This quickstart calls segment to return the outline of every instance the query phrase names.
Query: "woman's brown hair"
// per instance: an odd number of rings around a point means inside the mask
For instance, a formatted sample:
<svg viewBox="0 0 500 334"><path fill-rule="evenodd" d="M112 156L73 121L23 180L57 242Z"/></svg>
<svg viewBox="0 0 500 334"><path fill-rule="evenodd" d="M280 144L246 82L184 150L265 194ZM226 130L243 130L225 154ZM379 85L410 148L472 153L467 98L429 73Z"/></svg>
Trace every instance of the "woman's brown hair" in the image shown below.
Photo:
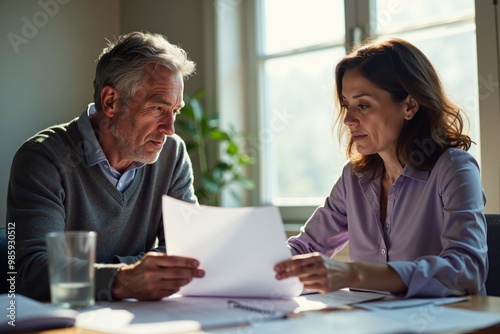
<svg viewBox="0 0 500 334"><path fill-rule="evenodd" d="M415 46L404 40L396 38L385 38L366 43L350 52L337 64L335 73L336 85L336 97L339 110L336 120L340 140L347 139L347 155L354 167L353 172L360 172L370 170L374 172L374 176L382 171L383 162L378 154L364 156L358 153L348 128L342 123L347 113L341 106L342 100L342 81L345 71L355 68L361 72L363 76L379 88L389 92L394 102L401 102L409 95L421 105L413 118L407 122L397 141L396 148L396 154L402 166L409 163L421 170L430 170L443 152L450 147L454 147L468 150L472 142L469 136L463 133L464 122L461 109L449 99L444 91L440 80L433 66L426 56Z"/></svg>

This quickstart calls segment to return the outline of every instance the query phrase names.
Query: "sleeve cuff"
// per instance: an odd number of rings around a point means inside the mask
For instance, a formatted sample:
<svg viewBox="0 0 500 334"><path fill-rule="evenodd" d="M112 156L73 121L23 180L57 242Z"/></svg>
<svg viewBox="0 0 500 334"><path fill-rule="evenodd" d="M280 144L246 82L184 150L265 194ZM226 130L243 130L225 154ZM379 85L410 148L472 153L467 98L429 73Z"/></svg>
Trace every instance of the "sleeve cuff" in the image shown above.
<svg viewBox="0 0 500 334"><path fill-rule="evenodd" d="M416 263L408 261L394 261L392 262L388 262L387 265L396 271L407 287L406 293L393 294L394 295L407 298L411 296L411 291L410 284L411 278L416 267Z"/></svg>
<svg viewBox="0 0 500 334"><path fill-rule="evenodd" d="M122 263L120 264L95 264L95 293L96 301L110 301L117 300L113 298L111 291L115 275L120 268L127 265Z"/></svg>

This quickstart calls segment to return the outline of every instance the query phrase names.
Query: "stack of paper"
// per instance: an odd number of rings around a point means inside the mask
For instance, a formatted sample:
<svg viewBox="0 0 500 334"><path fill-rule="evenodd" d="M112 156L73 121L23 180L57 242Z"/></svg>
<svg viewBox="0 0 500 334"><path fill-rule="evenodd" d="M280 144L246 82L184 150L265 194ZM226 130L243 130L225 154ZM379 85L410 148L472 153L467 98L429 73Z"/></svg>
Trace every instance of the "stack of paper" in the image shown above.
<svg viewBox="0 0 500 334"><path fill-rule="evenodd" d="M101 309L81 312L78 317L76 325L80 328L109 333L127 334L144 333L152 334L157 333L176 333L190 331L205 330L230 326L234 328L243 325L254 326L268 320L282 319L296 308L297 304L291 299L271 300L267 299L196 297L180 297L175 296L156 302L139 302L135 301L121 302L102 302L97 306Z"/></svg>

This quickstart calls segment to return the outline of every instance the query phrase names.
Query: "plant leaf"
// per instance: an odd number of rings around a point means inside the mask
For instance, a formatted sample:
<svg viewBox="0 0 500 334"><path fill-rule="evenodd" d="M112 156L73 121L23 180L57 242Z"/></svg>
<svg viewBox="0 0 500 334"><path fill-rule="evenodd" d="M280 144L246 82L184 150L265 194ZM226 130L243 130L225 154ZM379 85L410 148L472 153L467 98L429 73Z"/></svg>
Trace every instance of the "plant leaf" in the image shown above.
<svg viewBox="0 0 500 334"><path fill-rule="evenodd" d="M190 102L192 108L194 120L197 122L200 122L204 116L204 111L202 106L199 100L195 99L192 98Z"/></svg>
<svg viewBox="0 0 500 334"><path fill-rule="evenodd" d="M213 178L207 175L203 175L201 179L204 189L209 193L215 193L220 191L221 189L218 183L216 182L215 182Z"/></svg>
<svg viewBox="0 0 500 334"><path fill-rule="evenodd" d="M230 137L228 133L219 129L214 129L209 132L209 134L210 136L215 139L219 141L225 141L230 140Z"/></svg>

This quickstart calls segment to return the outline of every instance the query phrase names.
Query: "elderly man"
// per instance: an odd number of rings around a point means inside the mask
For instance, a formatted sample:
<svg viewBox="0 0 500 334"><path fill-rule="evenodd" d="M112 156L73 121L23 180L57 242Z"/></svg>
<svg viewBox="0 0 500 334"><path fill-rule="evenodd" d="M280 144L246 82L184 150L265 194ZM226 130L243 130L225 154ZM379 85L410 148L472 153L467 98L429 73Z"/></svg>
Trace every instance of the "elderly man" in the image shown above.
<svg viewBox="0 0 500 334"><path fill-rule="evenodd" d="M17 292L39 300L50 300L50 293L47 262L48 258L44 238L47 232L69 230L92 230L98 233L95 272L95 291L97 300L119 300L125 298L136 298L140 300L157 300L174 293L194 278L203 277L204 273L196 259L166 255L162 221L161 198L163 194L191 202L197 201L194 193L192 167L183 141L175 134L174 122L183 104L184 79L194 72L195 64L187 58L185 51L170 43L161 35L135 32L120 37L103 51L97 65L94 83L94 100L81 116L67 123L45 129L25 142L14 157L8 191L7 221L16 222L16 240Z"/></svg>

